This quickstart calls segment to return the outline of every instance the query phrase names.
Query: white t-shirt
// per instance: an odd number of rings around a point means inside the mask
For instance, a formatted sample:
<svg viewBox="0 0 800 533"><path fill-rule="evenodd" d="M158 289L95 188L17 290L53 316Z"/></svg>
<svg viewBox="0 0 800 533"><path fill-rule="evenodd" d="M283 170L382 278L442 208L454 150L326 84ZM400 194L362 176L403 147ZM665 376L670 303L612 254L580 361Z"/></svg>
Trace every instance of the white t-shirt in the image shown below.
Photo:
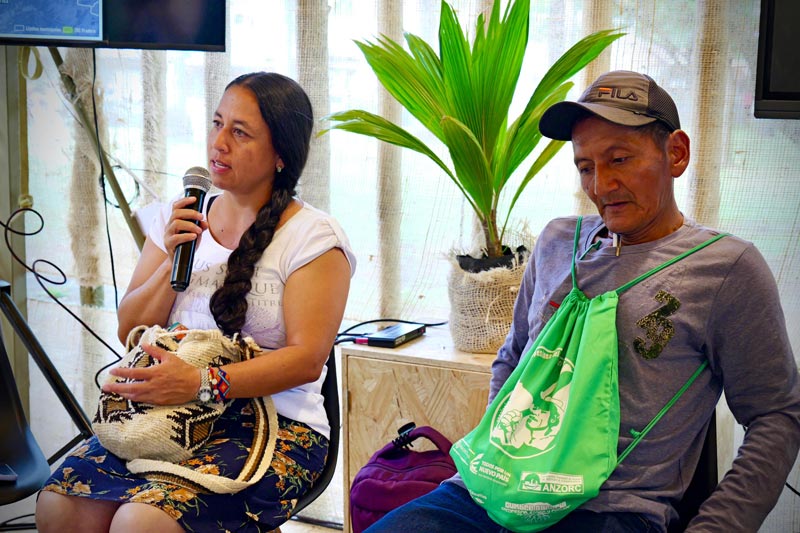
<svg viewBox="0 0 800 533"><path fill-rule="evenodd" d="M246 297L248 308L242 334L253 338L264 350L263 356L269 356L269 351L286 346L286 330L282 308L282 299L286 281L292 273L333 248L340 248L345 254L351 266L351 274L355 272L356 260L346 235L333 217L301 201L302 208L275 232L273 239L256 265L250 293ZM190 283L184 292L178 293L169 317L169 323L179 322L191 329L212 329L217 327L209 308L209 302L212 295L223 283L231 250L224 247L215 240L209 231L204 231L195 253ZM326 372L326 367L317 381L272 395L278 413L306 424L329 438L330 431L320 391ZM164 229L172 211L171 202L163 205L150 226L148 239L164 251ZM210 202L206 200L206 214Z"/></svg>

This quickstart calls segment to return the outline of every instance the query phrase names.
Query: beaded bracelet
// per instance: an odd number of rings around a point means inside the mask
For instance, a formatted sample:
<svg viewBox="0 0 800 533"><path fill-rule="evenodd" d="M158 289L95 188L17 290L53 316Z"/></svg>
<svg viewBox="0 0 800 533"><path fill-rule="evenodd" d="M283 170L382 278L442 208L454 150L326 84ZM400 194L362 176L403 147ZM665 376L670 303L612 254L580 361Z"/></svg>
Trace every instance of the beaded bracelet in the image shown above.
<svg viewBox="0 0 800 533"><path fill-rule="evenodd" d="M227 395L230 389L230 382L227 374L221 367L208 367L209 380L214 398L215 401L223 402L227 400Z"/></svg>

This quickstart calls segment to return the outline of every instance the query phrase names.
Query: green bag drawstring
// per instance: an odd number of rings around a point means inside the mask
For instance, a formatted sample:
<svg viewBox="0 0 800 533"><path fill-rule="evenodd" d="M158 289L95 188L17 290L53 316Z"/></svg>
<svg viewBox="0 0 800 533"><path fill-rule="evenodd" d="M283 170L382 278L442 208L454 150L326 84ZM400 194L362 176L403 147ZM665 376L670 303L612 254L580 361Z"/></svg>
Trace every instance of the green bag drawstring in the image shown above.
<svg viewBox="0 0 800 533"><path fill-rule="evenodd" d="M618 466L627 456L644 438L655 425L677 401L709 364L707 360L702 362L694 373L678 391L673 397L647 425L641 432L631 428L630 432L634 439L624 451L619 455L617 462Z"/></svg>
<svg viewBox="0 0 800 533"><path fill-rule="evenodd" d="M618 457L617 464L618 466L645 437L656 424L670 409L708 366L708 360L704 360L684 384L647 425L640 432L632 428L630 432L634 439ZM728 233L721 233L669 260L619 287L615 292L619 295L651 276L692 254L729 235ZM573 288L577 290L576 265L576 259L583 216L579 216L577 221L574 242L574 248L571 271Z"/></svg>

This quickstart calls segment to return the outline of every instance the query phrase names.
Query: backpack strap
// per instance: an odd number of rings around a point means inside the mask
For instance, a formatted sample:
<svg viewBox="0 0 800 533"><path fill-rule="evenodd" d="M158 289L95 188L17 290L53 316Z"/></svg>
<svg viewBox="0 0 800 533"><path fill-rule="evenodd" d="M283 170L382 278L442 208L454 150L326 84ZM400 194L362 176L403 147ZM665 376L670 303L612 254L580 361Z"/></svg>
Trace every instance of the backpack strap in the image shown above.
<svg viewBox="0 0 800 533"><path fill-rule="evenodd" d="M677 392L641 431L631 429L631 433L634 439L618 458L617 464L621 463L624 459L644 438L655 425L668 411L706 368L709 363L705 359L681 388ZM616 290L618 295L647 278L728 235L727 233L721 233L669 260L625 284Z"/></svg>
<svg viewBox="0 0 800 533"><path fill-rule="evenodd" d="M721 233L694 247L669 260L632 280L618 288L616 291L618 295L651 276L692 254L698 251L728 235L727 233Z"/></svg>
<svg viewBox="0 0 800 533"><path fill-rule="evenodd" d="M420 426L411 431L411 437L412 441L418 438L423 437L430 441L440 450L446 454L448 454L452 445L449 439L433 428L429 426Z"/></svg>
<svg viewBox="0 0 800 533"><path fill-rule="evenodd" d="M577 289L576 268L576 260L582 222L582 216L579 216L577 220L574 238L573 248L573 252L571 268L571 273L573 289Z"/></svg>
<svg viewBox="0 0 800 533"><path fill-rule="evenodd" d="M642 431L630 430L634 439L619 456L617 461L617 465L623 461L627 456L644 438L655 425L679 399L683 394L693 383L696 379L705 369L709 363L705 359L687 381L659 412L645 427Z"/></svg>
<svg viewBox="0 0 800 533"><path fill-rule="evenodd" d="M693 383L709 364L705 359L681 388L677 392L641 431L631 429L631 433L634 439L618 458L617 464L621 463L641 441ZM667 261L621 286L615 292L619 295L647 278L719 240L729 235L728 233L721 233ZM578 216L574 239L571 271L573 288L577 288L576 273L576 258L582 220L582 216Z"/></svg>

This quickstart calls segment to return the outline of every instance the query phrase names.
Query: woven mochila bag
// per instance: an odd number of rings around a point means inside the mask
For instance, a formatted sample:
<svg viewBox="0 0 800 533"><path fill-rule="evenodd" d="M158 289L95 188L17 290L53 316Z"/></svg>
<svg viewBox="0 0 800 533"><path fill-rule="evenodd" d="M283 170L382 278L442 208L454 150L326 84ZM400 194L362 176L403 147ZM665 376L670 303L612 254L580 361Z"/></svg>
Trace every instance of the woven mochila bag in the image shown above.
<svg viewBox="0 0 800 533"><path fill-rule="evenodd" d="M147 478L163 479L201 491L220 493L234 493L260 480L268 468L274 451L277 433L277 415L271 397L252 398L251 402L255 415L254 439L248 457L240 474L234 479L198 471L176 464L190 458L205 445L212 433L214 423L224 411L230 401L205 403L194 401L179 405L162 406L133 401L114 393L101 392L92 427L101 444L109 451L126 460L128 469ZM131 331L128 338L129 351L118 364L122 367L143 368L160 363L141 348L142 344L151 344L172 352L186 363L198 368L217 367L253 358L260 352L260 348L251 338L227 337L218 330L176 329L165 329L159 326L140 326ZM110 381L122 382L129 381L111 375Z"/></svg>

